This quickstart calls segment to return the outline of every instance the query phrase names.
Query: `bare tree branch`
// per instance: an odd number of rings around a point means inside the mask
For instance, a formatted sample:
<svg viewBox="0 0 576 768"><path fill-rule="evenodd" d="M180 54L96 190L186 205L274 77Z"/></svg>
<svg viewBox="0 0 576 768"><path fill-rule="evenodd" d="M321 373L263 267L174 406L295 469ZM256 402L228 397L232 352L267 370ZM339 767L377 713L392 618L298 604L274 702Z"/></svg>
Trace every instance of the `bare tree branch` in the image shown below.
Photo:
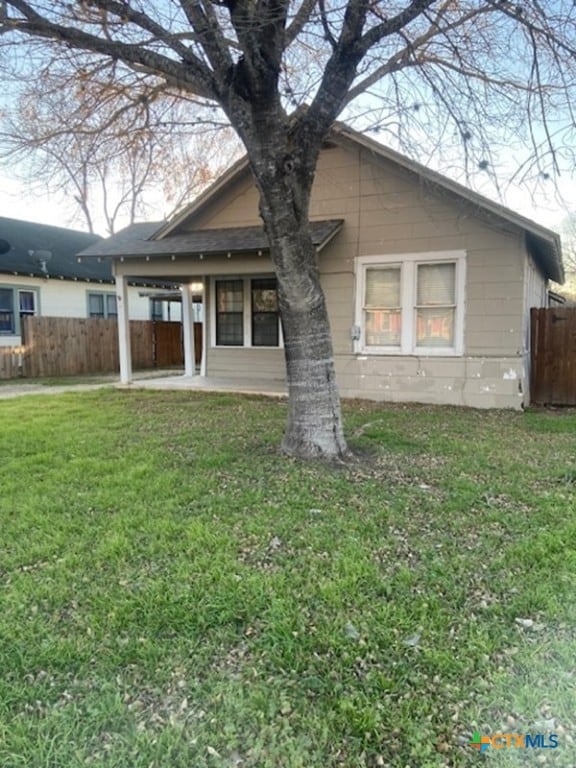
<svg viewBox="0 0 576 768"><path fill-rule="evenodd" d="M406 29L412 21L416 19L435 3L437 0L412 0L404 10L392 17L373 27L364 34L359 43L365 53L385 38Z"/></svg>
<svg viewBox="0 0 576 768"><path fill-rule="evenodd" d="M556 171L559 172L559 169L553 143L551 139L548 123L546 119L546 111L543 99L544 90L543 83L541 78L538 54L538 47L534 31L530 26L529 28L529 34L532 45L532 74L535 80L535 86L530 95L531 98L532 93L536 96L543 120L542 123L545 133L548 146Z"/></svg>
<svg viewBox="0 0 576 768"><path fill-rule="evenodd" d="M216 99L216 94L212 74L199 58L188 52L184 64L140 45L122 42L116 39L110 40L88 33L77 27L69 27L58 24L39 14L28 3L21 0L10 0L9 5L21 12L24 18L16 19L9 18L0 28L0 34L16 31L31 37L38 37L64 44L80 51L88 51L107 56L114 60L121 60L128 65L151 74L161 74L167 83L177 88L190 90L205 98ZM101 0L95 1L94 5L100 5Z"/></svg>
<svg viewBox="0 0 576 768"><path fill-rule="evenodd" d="M287 48L297 39L311 19L312 13L317 4L317 0L303 0L298 10L286 30L285 44Z"/></svg>
<svg viewBox="0 0 576 768"><path fill-rule="evenodd" d="M230 53L229 44L222 32L210 1L202 3L197 0L183 0L182 6L193 29L198 30L198 35L204 43L204 50L217 77L222 79L233 64L233 60Z"/></svg>

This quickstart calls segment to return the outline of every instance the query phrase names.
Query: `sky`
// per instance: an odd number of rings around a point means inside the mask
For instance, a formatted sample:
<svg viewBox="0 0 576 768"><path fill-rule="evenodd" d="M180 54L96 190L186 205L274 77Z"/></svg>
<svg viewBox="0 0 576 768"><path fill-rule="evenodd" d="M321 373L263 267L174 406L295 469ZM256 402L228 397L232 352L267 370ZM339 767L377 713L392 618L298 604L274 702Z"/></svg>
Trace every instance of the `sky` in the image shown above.
<svg viewBox="0 0 576 768"><path fill-rule="evenodd" d="M84 231L88 229L85 219L78 217L74 218L77 208L76 204L60 196L45 194L33 193L28 189L26 184L8 176L0 174L0 216ZM103 217L98 218L96 213L95 218L95 232L103 236L107 235L105 222ZM163 212L159 206L156 210L153 204L150 209L151 215L150 220L158 220L164 218ZM119 222L117 229L127 226L130 222L127 220Z"/></svg>
<svg viewBox="0 0 576 768"><path fill-rule="evenodd" d="M546 188L540 191L536 198L529 189L521 187L508 188L499 198L486 173L485 179L477 173L474 181L474 190L505 205L524 216L552 229L558 230L569 211L576 212L576 168L566 168L559 180L545 182ZM32 194L26 186L8 175L8 170L0 166L0 216L16 218L78 229L87 229L82 219L73 219L76 208L75 204L60 197L52 197L47 194ZM504 152L510 162L498 168L498 172L503 179L515 177L512 165L513 153L523 148L506 146ZM531 63L513 56L514 49L509 49L509 58L503 71L520 72ZM425 85L415 91L414 100L420 102L418 115L427 115L425 107L430 96ZM147 200L150 216L155 219L164 218L160 201ZM0 100L0 105L9 104L14 95L10 92L8 84L4 84ZM105 223L97 219L94 226L98 234L106 235ZM546 3L558 11L563 5L565 0L550 0ZM498 118L498 109L495 113L491 103L486 102L487 115ZM370 93L362 97L365 109L372 109ZM427 127L427 120L423 117L415 121L421 131ZM571 114L564 114L561 110L558 117L572 124ZM430 102L432 109L429 119L434 124L434 99ZM416 135L424 148L427 135ZM454 165L457 169L461 161L455 157ZM160 3L161 7L167 10L170 4ZM378 140L379 135L370 134L371 138ZM433 167L442 173L443 167ZM569 161L573 162L573 156L569 153ZM118 222L119 227L129 222ZM457 175L455 180L463 182ZM432 155L429 162L435 162ZM552 118L550 124L555 125ZM398 148L391 142L393 148Z"/></svg>
<svg viewBox="0 0 576 768"><path fill-rule="evenodd" d="M569 211L576 212L576 179L566 174L555 183L550 180L546 191L541 191L535 198L528 189L522 187L510 188L503 199L497 199L489 182L484 187L476 185L475 190L489 198L496 199L518 213L551 229L558 231ZM0 216L25 220L86 231L86 224L80 219L73 220L75 205L60 197L56 198L47 194L33 194L27 189L25 184L5 175L0 175ZM163 219L163 212L159 201L154 211L154 202L151 200L151 219ZM107 235L103 221L96 221L95 229L98 234ZM126 226L129 222L119 222L119 228Z"/></svg>

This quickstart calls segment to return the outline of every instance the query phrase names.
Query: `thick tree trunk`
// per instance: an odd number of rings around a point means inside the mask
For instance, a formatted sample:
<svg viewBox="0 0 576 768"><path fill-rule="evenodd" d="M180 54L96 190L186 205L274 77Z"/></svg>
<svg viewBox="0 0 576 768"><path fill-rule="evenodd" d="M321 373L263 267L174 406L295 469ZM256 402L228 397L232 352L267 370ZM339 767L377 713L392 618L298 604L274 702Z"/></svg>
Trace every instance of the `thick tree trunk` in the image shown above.
<svg viewBox="0 0 576 768"><path fill-rule="evenodd" d="M243 135L260 195L260 213L263 220L278 281L278 297L283 330L289 399L289 416L281 448L287 454L304 459L317 458L332 460L342 460L348 453L343 433L340 402L336 379L330 326L317 263L317 253L311 237L309 223L309 200L322 133L296 140L291 136L283 118L283 112L279 103L262 109Z"/></svg>
<svg viewBox="0 0 576 768"><path fill-rule="evenodd" d="M322 289L319 284L307 306L298 301L296 306L288 300L283 302L282 314L289 399L289 415L281 449L288 454L302 458L318 458L341 459L347 455L347 447L343 435L339 395L336 381L330 328Z"/></svg>
<svg viewBox="0 0 576 768"><path fill-rule="evenodd" d="M281 449L287 454L302 458L344 459L348 452L343 432L339 393L336 381L330 324L316 260L317 256L306 223L278 237L272 231L276 227L267 224L272 256L277 272L289 396L289 415Z"/></svg>

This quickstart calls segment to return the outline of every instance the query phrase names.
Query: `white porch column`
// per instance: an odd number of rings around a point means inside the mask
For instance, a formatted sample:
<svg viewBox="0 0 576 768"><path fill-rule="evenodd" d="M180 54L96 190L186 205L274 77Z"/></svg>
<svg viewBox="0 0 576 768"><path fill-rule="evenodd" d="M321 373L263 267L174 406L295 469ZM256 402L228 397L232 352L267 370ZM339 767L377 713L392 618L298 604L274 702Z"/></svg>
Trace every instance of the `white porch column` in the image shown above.
<svg viewBox="0 0 576 768"><path fill-rule="evenodd" d="M202 301L203 305L202 328L202 351L200 371L201 377L206 377L207 367L207 352L208 304L208 282L206 277L201 277L202 287Z"/></svg>
<svg viewBox="0 0 576 768"><path fill-rule="evenodd" d="M184 350L185 376L192 377L195 375L195 355L193 306L192 305L193 297L191 284L184 284L182 287L182 312L183 334Z"/></svg>
<svg viewBox="0 0 576 768"><path fill-rule="evenodd" d="M129 384L132 380L132 368L129 317L128 296L128 287L127 278L122 275L115 275L118 317L119 351L120 373L120 382L123 384Z"/></svg>

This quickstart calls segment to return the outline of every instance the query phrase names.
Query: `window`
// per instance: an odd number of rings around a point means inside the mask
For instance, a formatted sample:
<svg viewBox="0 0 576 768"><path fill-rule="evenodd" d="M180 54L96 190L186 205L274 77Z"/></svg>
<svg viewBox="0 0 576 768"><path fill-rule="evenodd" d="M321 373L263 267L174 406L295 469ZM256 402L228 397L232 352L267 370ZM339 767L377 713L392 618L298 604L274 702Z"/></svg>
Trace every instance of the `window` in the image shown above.
<svg viewBox="0 0 576 768"><path fill-rule="evenodd" d="M150 297L150 316L152 321L167 321L182 322L182 303L180 299ZM192 304L196 313L196 303ZM194 319L196 320L196 315Z"/></svg>
<svg viewBox="0 0 576 768"><path fill-rule="evenodd" d="M151 313L151 317L152 321L163 321L163 303L162 299L151 298L150 301Z"/></svg>
<svg viewBox="0 0 576 768"><path fill-rule="evenodd" d="M243 317L244 293L243 280L216 280L216 346L243 346L244 340Z"/></svg>
<svg viewBox="0 0 576 768"><path fill-rule="evenodd" d="M371 354L385 354L458 355L463 353L463 319L465 254L461 252L410 254L400 256L364 257L357 260L357 307L356 324L360 328L356 351Z"/></svg>
<svg viewBox="0 0 576 768"><path fill-rule="evenodd" d="M215 308L215 331L213 335L213 345L220 346L276 347L281 346L281 337L276 278L270 277L254 278L217 279L214 283L213 294L213 304Z"/></svg>
<svg viewBox="0 0 576 768"><path fill-rule="evenodd" d="M385 268L377 267L371 267L366 270L365 303L365 337L367 346L394 347L400 347L401 341L401 296L400 291L401 269L398 265Z"/></svg>
<svg viewBox="0 0 576 768"><path fill-rule="evenodd" d="M89 317L98 317L105 318L104 298L103 294L88 294L88 313Z"/></svg>
<svg viewBox="0 0 576 768"><path fill-rule="evenodd" d="M449 263L423 264L417 264L416 337L416 345L420 347L437 347L452 348L454 344L456 297L455 277L456 267L454 262Z"/></svg>
<svg viewBox="0 0 576 768"><path fill-rule="evenodd" d="M88 316L91 318L117 318L117 301L115 293L93 292L88 294Z"/></svg>
<svg viewBox="0 0 576 768"><path fill-rule="evenodd" d="M14 302L14 292L12 288L0 288L0 333L15 334Z"/></svg>
<svg viewBox="0 0 576 768"><path fill-rule="evenodd" d="M252 279L251 284L252 339L252 346L279 346L279 325L278 300L276 278L264 278L262 279Z"/></svg>
<svg viewBox="0 0 576 768"><path fill-rule="evenodd" d="M21 289L17 287L7 286L2 286L0 289L0 334L21 335L21 320L25 315L36 315L37 297L37 292L34 290Z"/></svg>
<svg viewBox="0 0 576 768"><path fill-rule="evenodd" d="M36 313L35 307L36 303L36 296L34 291L26 290L19 290L19 308L20 318L27 315L35 315Z"/></svg>
<svg viewBox="0 0 576 768"><path fill-rule="evenodd" d="M106 309L107 317L112 318L117 318L118 314L117 303L117 299L115 294L106 294Z"/></svg>

